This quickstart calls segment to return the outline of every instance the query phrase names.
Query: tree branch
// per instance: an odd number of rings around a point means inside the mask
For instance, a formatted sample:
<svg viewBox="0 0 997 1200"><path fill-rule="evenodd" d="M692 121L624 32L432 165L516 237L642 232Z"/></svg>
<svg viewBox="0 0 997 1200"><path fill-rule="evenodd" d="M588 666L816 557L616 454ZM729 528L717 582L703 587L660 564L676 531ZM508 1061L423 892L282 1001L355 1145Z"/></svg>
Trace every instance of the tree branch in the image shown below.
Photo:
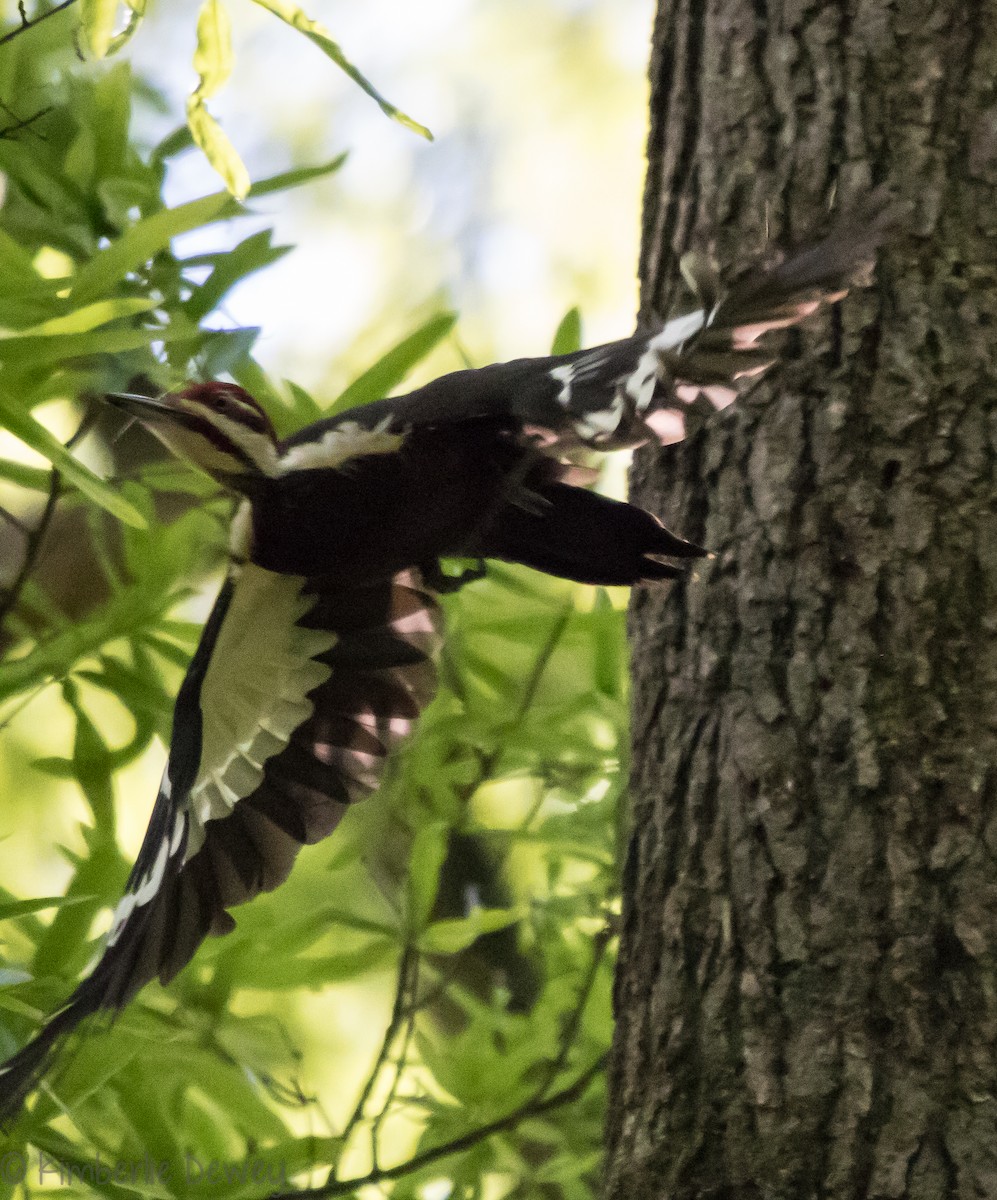
<svg viewBox="0 0 997 1200"><path fill-rule="evenodd" d="M0 600L0 629L17 604L24 587L36 565L62 489L60 472L53 467L51 474L48 496L40 518L34 529L27 533L24 559L17 575ZM82 420L76 431L66 442L66 448L70 449L88 432L96 417L92 410Z"/></svg>
<svg viewBox="0 0 997 1200"><path fill-rule="evenodd" d="M23 3L19 3L18 7L21 18L22 24L0 37L0 48L18 36L35 27L50 17L64 10L74 4L77 0L63 0L61 3L29 20L26 15Z"/></svg>
<svg viewBox="0 0 997 1200"><path fill-rule="evenodd" d="M0 129L0 139L6 139L23 130L29 128L36 122L52 111L52 106L47 106L24 118L19 118L5 103L0 105L13 119L11 124Z"/></svg>
<svg viewBox="0 0 997 1200"><path fill-rule="evenodd" d="M353 1132L363 1118L365 1108L381 1071L389 1056L391 1047L404 1020L407 1007L406 1001L409 991L411 972L417 959L417 953L412 945L406 945L399 963L398 976L392 1014L384 1035L379 1053L363 1087L355 1107L339 1136L345 1149ZM336 1168L334 1168L328 1186L336 1183Z"/></svg>
<svg viewBox="0 0 997 1200"><path fill-rule="evenodd" d="M363 1187L401 1178L435 1162L475 1146L489 1137L513 1128L523 1120L555 1110L580 1099L595 1078L604 1069L609 1055L604 1053L579 1075L570 1085L546 1098L536 1094L522 1105L505 1116L442 1144L422 1152L395 1166L371 1171L367 1175L346 1180L336 1180L317 1188L271 1194L268 1200L314 1200L345 1195Z"/></svg>

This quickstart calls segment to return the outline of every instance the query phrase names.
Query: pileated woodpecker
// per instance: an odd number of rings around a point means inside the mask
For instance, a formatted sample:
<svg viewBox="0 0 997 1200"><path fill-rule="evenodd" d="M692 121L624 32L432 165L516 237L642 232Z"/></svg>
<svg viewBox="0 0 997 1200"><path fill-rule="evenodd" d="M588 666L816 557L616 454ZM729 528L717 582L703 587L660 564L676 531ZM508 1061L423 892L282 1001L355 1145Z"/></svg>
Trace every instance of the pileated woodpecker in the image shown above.
<svg viewBox="0 0 997 1200"><path fill-rule="evenodd" d="M447 375L406 396L382 400L314 424L281 442L262 407L238 385L197 382L158 399L118 394L107 399L139 419L170 448L243 498L232 527L231 565L176 701L169 757L148 830L99 961L62 1007L0 1071L0 1124L15 1117L58 1042L91 1013L119 1010L154 976L167 983L187 964L206 935L234 927L228 909L284 882L299 849L332 833L350 803L375 787L381 766L433 693L441 555L501 559L588 584L625 585L674 577L679 569L664 559L700 556L706 551L672 534L650 513L575 486L561 452L578 443L601 449L683 438L687 406L701 394L721 409L734 398L736 381L762 373L774 360L765 335L800 322L825 302L840 299L857 270L870 264L884 222L875 216L863 226L852 224L770 268L745 273L719 300L670 321L655 332L556 357L520 360Z"/></svg>

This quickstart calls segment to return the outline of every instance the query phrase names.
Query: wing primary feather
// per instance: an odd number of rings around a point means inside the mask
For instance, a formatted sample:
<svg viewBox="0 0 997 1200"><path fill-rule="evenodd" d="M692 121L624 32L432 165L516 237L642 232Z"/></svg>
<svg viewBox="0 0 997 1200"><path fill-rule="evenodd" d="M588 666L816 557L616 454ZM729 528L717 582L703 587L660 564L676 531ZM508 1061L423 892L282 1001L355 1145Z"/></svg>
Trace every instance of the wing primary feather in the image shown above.
<svg viewBox="0 0 997 1200"><path fill-rule="evenodd" d="M438 608L414 571L351 592L317 578L278 576L246 562L233 572L221 589L177 698L170 756L145 837L101 958L63 1006L17 1054L0 1067L0 1127L11 1124L59 1045L86 1017L104 1010L114 1015L151 978L168 983L189 961L206 935L229 932L235 924L227 909L284 882L302 845L318 842L334 830L353 801L371 789L402 724L407 729L431 695L435 674L427 657L437 639ZM257 630L277 624L277 646L268 662ZM373 728L364 727L366 713L375 716Z"/></svg>

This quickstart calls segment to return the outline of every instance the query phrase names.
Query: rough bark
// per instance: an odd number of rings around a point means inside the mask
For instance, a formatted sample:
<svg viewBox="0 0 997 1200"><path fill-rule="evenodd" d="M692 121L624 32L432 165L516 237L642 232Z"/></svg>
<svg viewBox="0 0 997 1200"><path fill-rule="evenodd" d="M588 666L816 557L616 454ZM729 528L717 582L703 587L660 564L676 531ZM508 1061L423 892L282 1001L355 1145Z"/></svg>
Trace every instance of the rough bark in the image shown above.
<svg viewBox="0 0 997 1200"><path fill-rule="evenodd" d="M652 123L641 270L644 314L667 312L678 292L676 255L713 237L720 262L749 258L766 244L801 236L835 196L842 206L885 179L913 206L884 253L875 284L792 342L790 360L761 387L682 446L639 455L631 482L635 500L717 554L671 591L644 590L633 596L635 828L626 872L605 1194L612 1200L997 1197L997 97L997 1L781 3L776 0L660 0L652 59Z"/></svg>

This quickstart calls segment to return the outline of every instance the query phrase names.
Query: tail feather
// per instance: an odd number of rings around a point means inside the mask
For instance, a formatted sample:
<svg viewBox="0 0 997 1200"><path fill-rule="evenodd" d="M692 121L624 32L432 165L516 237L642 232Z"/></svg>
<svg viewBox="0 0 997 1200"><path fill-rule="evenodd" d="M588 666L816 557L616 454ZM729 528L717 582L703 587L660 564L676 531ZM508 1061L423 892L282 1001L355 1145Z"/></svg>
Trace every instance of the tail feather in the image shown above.
<svg viewBox="0 0 997 1200"><path fill-rule="evenodd" d="M0 1131L6 1130L16 1121L28 1097L46 1073L50 1062L62 1043L86 1017L96 1011L99 1006L99 999L91 994L93 990L87 986L90 980L85 980L73 994L63 1008L53 1015L35 1036L17 1053L0 1066Z"/></svg>
<svg viewBox="0 0 997 1200"><path fill-rule="evenodd" d="M872 265L878 247L897 211L883 194L873 194L862 213L840 223L826 238L786 254L779 263L750 269L725 287L701 262L683 262L683 269L701 295L703 307L669 321L653 335L636 337L559 359L548 374L559 387L557 400L581 441L604 450L655 440L667 445L685 437L687 406L702 395L718 410L730 404L737 396L736 382L761 375L776 361L778 348L769 335L805 321L824 305L840 300Z"/></svg>
<svg viewBox="0 0 997 1200"><path fill-rule="evenodd" d="M643 581L676 578L682 569L660 559L702 557L707 551L674 535L646 510L556 481L531 485L528 495L512 501L502 508L484 533L481 554L529 566L550 574L579 582L610 586L628 586Z"/></svg>

